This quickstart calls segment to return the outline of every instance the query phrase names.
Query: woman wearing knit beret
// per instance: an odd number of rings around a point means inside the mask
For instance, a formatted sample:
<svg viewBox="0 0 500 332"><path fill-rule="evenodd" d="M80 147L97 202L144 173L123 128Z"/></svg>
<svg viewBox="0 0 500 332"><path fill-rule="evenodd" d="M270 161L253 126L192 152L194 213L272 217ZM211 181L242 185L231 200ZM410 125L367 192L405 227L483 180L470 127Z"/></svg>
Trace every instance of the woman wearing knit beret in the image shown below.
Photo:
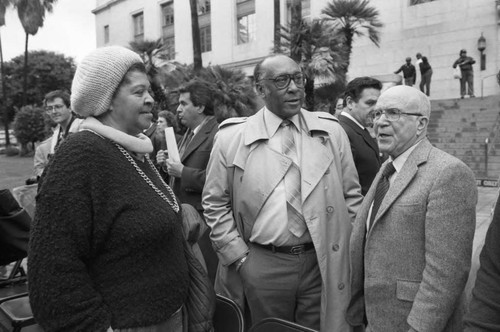
<svg viewBox="0 0 500 332"><path fill-rule="evenodd" d="M123 47L113 46L97 49L85 57L78 66L73 80L71 103L74 111L86 118L82 125L84 129L63 142L52 159L39 187L36 216L32 228L29 256L30 301L35 318L45 331L182 331L182 307L187 297L189 285L188 267L184 253L180 205L173 193L146 156L153 148L150 140L141 133L151 123L153 100L148 91L150 86L142 60L137 54Z"/></svg>

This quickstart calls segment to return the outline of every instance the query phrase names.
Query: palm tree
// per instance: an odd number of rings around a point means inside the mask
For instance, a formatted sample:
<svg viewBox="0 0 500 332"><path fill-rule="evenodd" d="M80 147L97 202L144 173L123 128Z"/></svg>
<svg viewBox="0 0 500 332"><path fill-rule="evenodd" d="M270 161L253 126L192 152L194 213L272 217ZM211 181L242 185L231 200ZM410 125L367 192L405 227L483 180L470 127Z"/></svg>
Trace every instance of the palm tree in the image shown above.
<svg viewBox="0 0 500 332"><path fill-rule="evenodd" d="M53 4L58 0L14 0L13 5L17 8L18 16L25 32L25 59L24 68L25 66L23 89L25 104L26 102L27 81L28 59L28 49L29 35L35 35L38 31L39 28L43 27L45 12L52 12Z"/></svg>
<svg viewBox="0 0 500 332"><path fill-rule="evenodd" d="M165 45L163 44L161 39L155 40L145 40L137 42L133 41L128 44L132 50L140 55L145 64L148 77L151 83L151 87L154 94L155 100L158 104L159 110L168 109L168 102L164 92L160 77L160 68L167 66L167 67L171 66L171 61L168 60L168 56L166 52Z"/></svg>
<svg viewBox="0 0 500 332"><path fill-rule="evenodd" d="M314 90L318 85L327 85L335 82L341 85L345 84L345 75L347 67L346 56L343 44L343 35L322 19L315 19L311 21L305 20L300 20L300 26L288 29L283 26L281 36L283 40L280 48L275 47L275 53L296 54L299 56L299 62L303 72L307 78L305 86L306 102L305 108L310 111L314 110L315 103Z"/></svg>
<svg viewBox="0 0 500 332"><path fill-rule="evenodd" d="M345 37L345 43L347 54L347 68L348 68L352 51L352 45L354 36L367 36L378 48L380 39L380 29L384 26L379 20L379 11L375 8L370 6L369 0L333 0L322 10L325 20L330 21L333 25L333 27L339 29Z"/></svg>
<svg viewBox="0 0 500 332"><path fill-rule="evenodd" d="M0 37L0 84L2 88L2 95L3 115L3 119L5 134L5 140L6 146L10 146L10 140L8 122L9 122L8 115L8 111L6 99L6 91L4 81L4 66L2 45L1 40L1 35ZM0 28L5 25L5 15L6 9L11 5L10 0L0 0Z"/></svg>

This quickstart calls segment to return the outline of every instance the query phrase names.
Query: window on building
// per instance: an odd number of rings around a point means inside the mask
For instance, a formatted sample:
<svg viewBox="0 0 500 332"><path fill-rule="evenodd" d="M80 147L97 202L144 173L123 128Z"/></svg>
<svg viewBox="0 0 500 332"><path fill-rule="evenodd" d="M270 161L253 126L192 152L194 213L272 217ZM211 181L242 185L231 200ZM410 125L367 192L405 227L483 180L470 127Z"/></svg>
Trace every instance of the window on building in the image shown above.
<svg viewBox="0 0 500 332"><path fill-rule="evenodd" d="M163 43L165 47L165 56L170 60L175 59L175 40L174 11L174 2L170 1L161 5L161 12L162 18L161 16L162 28L162 35Z"/></svg>
<svg viewBox="0 0 500 332"><path fill-rule="evenodd" d="M301 0L302 13L302 17L305 18L309 18L310 16L310 6L311 0ZM291 22L292 13L291 6L292 1L291 0L287 0L286 5L286 11L287 25L290 26Z"/></svg>
<svg viewBox="0 0 500 332"><path fill-rule="evenodd" d="M136 42L140 42L144 40L144 16L142 12L137 14L133 15L134 35L134 39Z"/></svg>
<svg viewBox="0 0 500 332"><path fill-rule="evenodd" d="M200 28L200 37L201 51L204 52L208 52L212 50L211 45L211 26L208 26Z"/></svg>
<svg viewBox="0 0 500 332"><path fill-rule="evenodd" d="M198 11L198 15L201 15L210 13L211 9L211 0L198 0L197 7Z"/></svg>
<svg viewBox="0 0 500 332"><path fill-rule="evenodd" d="M410 6L421 4L433 1L437 1L435 0L410 0Z"/></svg>
<svg viewBox="0 0 500 332"><path fill-rule="evenodd" d="M163 4L161 5L162 19L162 27L164 28L166 27L174 24L174 13L173 2L168 2L170 3Z"/></svg>
<svg viewBox="0 0 500 332"><path fill-rule="evenodd" d="M173 36L166 38L163 39L163 42L165 50L164 55L166 56L167 60L174 60L175 58L175 37Z"/></svg>
<svg viewBox="0 0 500 332"><path fill-rule="evenodd" d="M104 42L105 44L109 43L109 37L110 39L109 30L109 25L105 25L104 28Z"/></svg>
<svg viewBox="0 0 500 332"><path fill-rule="evenodd" d="M248 43L255 40L256 36L256 25L255 4L255 0L248 0L244 1L237 1L237 44L241 44Z"/></svg>

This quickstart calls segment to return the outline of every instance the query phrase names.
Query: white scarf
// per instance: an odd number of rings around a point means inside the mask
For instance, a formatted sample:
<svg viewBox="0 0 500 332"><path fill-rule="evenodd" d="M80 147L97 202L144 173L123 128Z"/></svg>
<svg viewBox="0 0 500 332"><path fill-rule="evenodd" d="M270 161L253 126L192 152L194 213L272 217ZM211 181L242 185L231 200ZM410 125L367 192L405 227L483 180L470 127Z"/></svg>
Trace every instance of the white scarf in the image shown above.
<svg viewBox="0 0 500 332"><path fill-rule="evenodd" d="M124 132L116 129L110 126L105 125L93 117L87 117L82 123L80 128L89 130L94 132L119 144L127 150L140 155L150 153L153 151L153 146L151 140L145 135L141 133L135 137Z"/></svg>

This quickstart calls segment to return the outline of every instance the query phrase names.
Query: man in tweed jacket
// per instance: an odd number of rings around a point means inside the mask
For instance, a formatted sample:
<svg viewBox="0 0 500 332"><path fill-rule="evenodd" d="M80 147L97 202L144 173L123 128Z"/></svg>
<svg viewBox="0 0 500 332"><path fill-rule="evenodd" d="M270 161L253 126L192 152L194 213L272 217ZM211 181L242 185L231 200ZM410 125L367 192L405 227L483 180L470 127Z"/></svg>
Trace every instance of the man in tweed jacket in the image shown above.
<svg viewBox="0 0 500 332"><path fill-rule="evenodd" d="M365 198L357 216L351 238L352 296L347 313L347 320L351 325L361 327L367 325L372 332L403 331L435 332L442 331L462 331L463 294L469 271L475 225L475 207L477 200L477 191L473 173L466 165L454 157L432 146L426 138L426 131L430 115L430 103L427 97L416 89L406 86L397 86L389 89L380 96L373 114L374 127L381 152L389 153L390 158L382 166ZM370 219L378 185L382 180L384 170L392 162L396 172L389 176L389 188L374 216Z"/></svg>

